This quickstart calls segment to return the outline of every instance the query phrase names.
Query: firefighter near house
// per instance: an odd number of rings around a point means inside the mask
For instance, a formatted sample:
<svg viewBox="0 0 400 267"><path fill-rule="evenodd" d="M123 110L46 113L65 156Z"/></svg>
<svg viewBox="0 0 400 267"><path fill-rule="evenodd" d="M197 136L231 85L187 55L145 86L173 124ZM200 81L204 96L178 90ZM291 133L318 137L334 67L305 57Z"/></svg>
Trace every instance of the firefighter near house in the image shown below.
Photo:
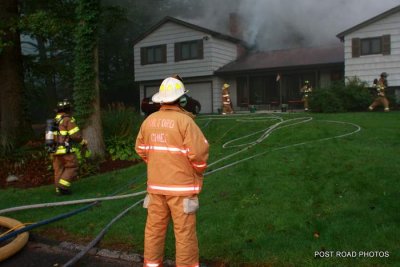
<svg viewBox="0 0 400 267"><path fill-rule="evenodd" d="M144 266L149 267L163 266L165 239L170 217L172 217L176 242L176 266L199 266L199 253L196 229L196 212L199 206L198 195L201 191L203 182L203 174L207 166L209 145L201 130L193 120L194 116L182 108L181 104L186 92L183 83L177 79L169 77L162 82L158 92L153 96L152 101L161 103L161 109L147 117L140 127L135 146L136 151L147 164L147 194L143 205L147 210L147 219L145 229L144 256Z"/></svg>
<svg viewBox="0 0 400 267"><path fill-rule="evenodd" d="M387 78L388 74L386 72L382 72L379 80L375 79L374 81L374 85L376 97L373 102L369 107L369 110L372 111L378 106L382 105L384 108L384 112L389 112L389 102L387 98L386 99L385 91L388 85Z"/></svg>
<svg viewBox="0 0 400 267"><path fill-rule="evenodd" d="M305 82L304 80L304 84L300 89L300 91L302 95L302 100L304 107L304 111L308 111L309 109L309 101L312 91L312 87L309 81L307 79Z"/></svg>
<svg viewBox="0 0 400 267"><path fill-rule="evenodd" d="M46 151L49 152L52 159L54 174L54 181L56 193L62 195L71 194L71 181L76 178L78 174L79 164L75 152L78 148L75 145L79 143L83 146L87 146L87 141L82 138L81 132L74 119L71 115L71 105L69 100L65 99L65 100L58 102L56 110L57 113L54 119L47 120L47 124L45 138Z"/></svg>
<svg viewBox="0 0 400 267"><path fill-rule="evenodd" d="M222 115L231 114L233 114L234 113L231 100L229 93L229 89L230 85L226 83L222 85Z"/></svg>

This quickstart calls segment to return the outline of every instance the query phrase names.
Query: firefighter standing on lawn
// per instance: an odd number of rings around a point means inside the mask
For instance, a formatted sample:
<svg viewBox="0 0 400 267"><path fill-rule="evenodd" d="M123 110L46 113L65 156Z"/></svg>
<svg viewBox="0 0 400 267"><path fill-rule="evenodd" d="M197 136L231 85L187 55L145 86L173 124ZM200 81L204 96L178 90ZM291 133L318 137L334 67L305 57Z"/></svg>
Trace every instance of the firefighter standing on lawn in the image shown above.
<svg viewBox="0 0 400 267"><path fill-rule="evenodd" d="M225 83L222 88L222 105L223 103L222 109L222 113L223 115L228 114L232 114L233 112L232 104L229 93L228 89L230 86L229 84Z"/></svg>
<svg viewBox="0 0 400 267"><path fill-rule="evenodd" d="M57 113L54 119L55 124L55 128L53 132L55 141L54 148L51 155L52 157L54 173L56 193L62 195L71 194L71 181L77 177L79 165L75 152L75 148L73 147L73 143L81 143L82 146L87 144L86 140L82 138L80 130L71 114L71 103L66 99L57 103Z"/></svg>
<svg viewBox="0 0 400 267"><path fill-rule="evenodd" d="M309 99L312 92L312 87L309 82L310 81L306 80L300 90L300 91L303 95L302 99L304 106L304 111L308 111L309 109Z"/></svg>
<svg viewBox="0 0 400 267"><path fill-rule="evenodd" d="M381 73L380 78L377 82L376 84L374 80L374 85L376 89L376 97L372 104L368 107L371 112L376 106L383 105L384 107L384 111L387 112L389 111L389 102L385 95L385 90L388 86L387 79L388 74L386 72L382 72L384 73Z"/></svg>
<svg viewBox="0 0 400 267"><path fill-rule="evenodd" d="M176 244L176 266L199 266L199 254L196 230L196 211L198 207L198 195L202 189L203 177L207 164L209 145L203 134L194 121L192 114L184 110L179 104L185 96L186 91L182 82L176 78L169 77L162 82L158 93L153 96L152 101L162 104L160 110L148 116L141 126L135 145L135 150L147 164L147 195L143 205L147 210L147 220L145 230L144 255L144 266L153 267L162 266L163 262L165 239L170 217L172 217Z"/></svg>

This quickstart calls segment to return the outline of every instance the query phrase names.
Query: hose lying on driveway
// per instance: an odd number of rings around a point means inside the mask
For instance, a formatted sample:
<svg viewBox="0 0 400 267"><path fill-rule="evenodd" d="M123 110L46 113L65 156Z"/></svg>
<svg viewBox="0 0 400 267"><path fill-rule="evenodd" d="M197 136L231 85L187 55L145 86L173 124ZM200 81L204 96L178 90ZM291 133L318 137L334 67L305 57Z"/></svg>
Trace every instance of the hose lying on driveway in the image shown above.
<svg viewBox="0 0 400 267"><path fill-rule="evenodd" d="M6 245L2 246L0 246L0 262L8 258L13 255L25 246L28 241L29 237L29 233L27 232L23 232L25 233L18 234L16 238ZM22 225L24 225L22 223L14 219L9 218L0 216L0 226L6 228L10 229L17 228Z"/></svg>
<svg viewBox="0 0 400 267"><path fill-rule="evenodd" d="M97 237L90 242L86 247L73 258L63 265L63 267L67 267L72 266L78 261L91 249L100 241L111 226L113 224L123 216L130 210L136 206L143 202L144 199L142 199L137 202L123 211L113 219L110 222L97 236Z"/></svg>

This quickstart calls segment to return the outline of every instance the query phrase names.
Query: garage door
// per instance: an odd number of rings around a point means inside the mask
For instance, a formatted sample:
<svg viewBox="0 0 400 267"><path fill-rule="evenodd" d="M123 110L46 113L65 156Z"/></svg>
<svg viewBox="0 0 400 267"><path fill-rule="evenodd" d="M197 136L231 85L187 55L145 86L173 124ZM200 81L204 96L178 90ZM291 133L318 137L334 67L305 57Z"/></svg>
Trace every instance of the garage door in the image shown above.
<svg viewBox="0 0 400 267"><path fill-rule="evenodd" d="M146 86L144 92L144 97L149 97L153 95L155 93L159 91L159 86Z"/></svg>
<svg viewBox="0 0 400 267"><path fill-rule="evenodd" d="M212 113L212 97L211 82L208 82L204 83L185 83L185 88L189 91L188 95L199 101L201 105L201 109L200 113Z"/></svg>

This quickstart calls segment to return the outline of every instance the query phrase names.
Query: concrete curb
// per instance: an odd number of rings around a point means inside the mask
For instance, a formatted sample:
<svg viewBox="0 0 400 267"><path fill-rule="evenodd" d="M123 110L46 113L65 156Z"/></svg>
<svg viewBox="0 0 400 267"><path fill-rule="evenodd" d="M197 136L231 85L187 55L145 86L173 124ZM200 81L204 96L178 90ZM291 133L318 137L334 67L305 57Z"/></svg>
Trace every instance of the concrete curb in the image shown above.
<svg viewBox="0 0 400 267"><path fill-rule="evenodd" d="M89 255L109 258L110 259L115 259L132 262L139 263L143 262L143 258L142 255L135 253L128 253L114 250L104 249L100 249L95 247L91 249L88 253ZM83 250L85 246L77 244L71 242L63 241L58 246L62 249L64 249L75 252L79 252Z"/></svg>

